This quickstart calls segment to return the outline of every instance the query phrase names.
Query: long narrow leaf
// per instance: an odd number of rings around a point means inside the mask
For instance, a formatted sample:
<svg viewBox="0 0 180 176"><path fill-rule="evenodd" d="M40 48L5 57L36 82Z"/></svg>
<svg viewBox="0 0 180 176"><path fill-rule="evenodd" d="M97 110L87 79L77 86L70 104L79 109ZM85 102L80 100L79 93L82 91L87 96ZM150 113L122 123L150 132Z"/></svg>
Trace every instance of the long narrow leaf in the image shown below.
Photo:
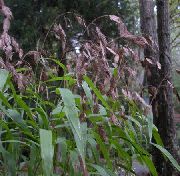
<svg viewBox="0 0 180 176"><path fill-rule="evenodd" d="M150 141L150 143L152 139L153 127L153 115L151 114L147 117L148 125L148 130Z"/></svg>
<svg viewBox="0 0 180 176"><path fill-rule="evenodd" d="M180 166L170 153L164 148L161 146L157 144L152 143L153 147L154 146L162 152L169 160L176 169L180 172Z"/></svg>
<svg viewBox="0 0 180 176"><path fill-rule="evenodd" d="M8 108L12 108L13 107L9 104L8 100L0 90L0 98L6 107L7 105Z"/></svg>
<svg viewBox="0 0 180 176"><path fill-rule="evenodd" d="M163 147L164 145L160 136L158 132L154 127L153 129L153 136L157 144Z"/></svg>
<svg viewBox="0 0 180 176"><path fill-rule="evenodd" d="M158 176L158 174L154 165L152 161L149 157L150 156L146 156L145 155L141 156L141 157L145 163L149 170L153 176Z"/></svg>
<svg viewBox="0 0 180 176"><path fill-rule="evenodd" d="M110 108L107 102L103 97L101 93L89 78L90 77L85 76L83 77L86 82L94 92L95 93L97 97L108 110L110 110Z"/></svg>
<svg viewBox="0 0 180 176"><path fill-rule="evenodd" d="M49 130L40 129L40 142L41 154L43 170L45 176L52 176L53 174L53 164L54 148L52 142L52 132Z"/></svg>
<svg viewBox="0 0 180 176"><path fill-rule="evenodd" d="M101 151L102 151L104 158L105 158L109 168L112 169L112 161L111 163L109 152L106 146L99 135L100 134L98 134L94 132L93 133L94 137L95 137L97 142L99 145Z"/></svg>
<svg viewBox="0 0 180 176"><path fill-rule="evenodd" d="M84 136L85 136L85 132L87 127L85 129L85 126L81 126L84 124L80 124L80 121L78 117L78 113L77 108L75 102L75 98L71 91L69 89L61 88L59 89L64 103L64 111L70 124L72 132L73 132L77 147L79 153L83 160L84 163L85 161L85 148L86 142Z"/></svg>
<svg viewBox="0 0 180 176"><path fill-rule="evenodd" d="M91 91L88 85L85 81L83 81L82 86L86 95L86 97L87 97L91 107L93 106L93 100L92 96Z"/></svg>
<svg viewBox="0 0 180 176"><path fill-rule="evenodd" d="M3 89L8 77L9 72L3 69L0 69L0 90L2 90Z"/></svg>
<svg viewBox="0 0 180 176"><path fill-rule="evenodd" d="M92 164L91 165L92 167L97 170L100 175L103 176L112 176L110 175L109 175L107 171L102 167L98 165Z"/></svg>

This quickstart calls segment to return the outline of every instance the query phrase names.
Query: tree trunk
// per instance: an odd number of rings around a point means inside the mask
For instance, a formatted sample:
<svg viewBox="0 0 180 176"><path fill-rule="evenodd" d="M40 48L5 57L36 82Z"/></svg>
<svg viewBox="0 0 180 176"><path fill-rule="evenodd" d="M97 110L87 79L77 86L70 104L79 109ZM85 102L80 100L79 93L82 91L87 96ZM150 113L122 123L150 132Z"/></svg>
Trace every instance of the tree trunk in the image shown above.
<svg viewBox="0 0 180 176"><path fill-rule="evenodd" d="M170 42L169 19L169 13L168 0L157 0L157 8L158 30L156 29L156 21L154 13L154 4L153 0L139 0L140 9L141 25L141 31L146 38L146 34L151 37L154 42L152 45L152 48L145 48L144 53L145 58L150 58L155 65L150 65L146 66L145 72L146 84L149 90L150 100L152 107L154 123L157 127L160 135L163 141L165 147L169 152L175 156L176 151L175 150L174 143L175 135L173 119L173 89L171 84L172 80L172 66L170 54ZM153 149L153 159L159 175L166 176L173 176L173 168L170 163L165 161L159 150ZM156 65L157 61L159 61L162 67L159 71ZM157 42L159 47L159 51L158 52ZM158 31L158 38L157 36L157 32Z"/></svg>
<svg viewBox="0 0 180 176"><path fill-rule="evenodd" d="M158 112L159 96L158 92L159 80L159 71L156 65L157 65L156 62L159 61L159 57L157 44L158 42L157 33L156 20L154 12L154 8L155 4L154 4L153 0L139 0L140 12L141 31L146 38L147 34L150 38L151 37L153 41L152 48L145 48L144 51L144 57L150 59L155 64L151 65L148 65L145 67L144 84L143 86L148 87L149 95L149 100L152 107L153 119L155 125L157 126ZM152 156L157 156L158 151L153 148L151 152ZM159 164L155 158L154 163L157 168Z"/></svg>
<svg viewBox="0 0 180 176"><path fill-rule="evenodd" d="M177 158L174 145L175 139L175 130L173 120L174 122L173 101L173 88L171 82L172 84L172 65L170 49L170 39L169 18L169 1L167 0L157 0L157 18L158 28L157 32L158 32L159 54L159 61L161 65L160 76L160 84L158 92L159 103L157 108L158 112L158 117L155 122L155 125L158 127L159 133L163 141L165 148L176 158ZM155 160L157 164L157 169L160 175L165 176L172 176L174 171L174 169L169 162L165 161L163 157L160 153L161 152L156 152L155 159Z"/></svg>
<svg viewBox="0 0 180 176"><path fill-rule="evenodd" d="M139 0L140 10L140 14L141 30L142 34L143 32L144 37L150 37L152 41L152 48L148 47L144 49L144 57L150 59L155 64L149 65L147 65L145 69L145 72L144 79L145 77L144 86L148 87L150 98L150 102L152 106L153 116L154 119L156 119L158 115L157 108L156 108L158 104L158 98L156 92L157 89L159 84L159 71L156 64L159 59L158 54L158 50L157 43L158 39L157 38L156 21L154 13L154 8L155 4L154 4L153 0Z"/></svg>

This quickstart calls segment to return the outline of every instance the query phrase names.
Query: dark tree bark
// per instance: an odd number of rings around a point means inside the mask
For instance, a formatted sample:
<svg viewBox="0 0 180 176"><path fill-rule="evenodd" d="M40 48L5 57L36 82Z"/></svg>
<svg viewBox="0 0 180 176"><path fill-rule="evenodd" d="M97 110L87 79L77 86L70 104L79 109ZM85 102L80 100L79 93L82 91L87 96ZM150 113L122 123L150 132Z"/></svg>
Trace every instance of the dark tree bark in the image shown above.
<svg viewBox="0 0 180 176"><path fill-rule="evenodd" d="M176 153L174 143L175 145L175 130L174 126L173 97L173 88L171 82L172 84L172 64L170 48L170 39L169 16L169 1L167 0L157 0L157 20L158 28L157 32L158 32L159 54L159 61L161 65L160 76L160 84L159 88L158 93L159 102L157 108L158 113L158 117L155 122L156 126L158 127L159 133L163 141L165 147L177 160L177 155ZM156 152L155 159L155 161L157 165L157 169L160 175L165 176L172 176L174 172L174 169L171 164L167 161L165 161L163 157L160 153L161 152Z"/></svg>
<svg viewBox="0 0 180 176"><path fill-rule="evenodd" d="M150 102L152 106L153 115L154 119L157 119L158 116L157 109L158 102L157 91L156 91L158 87L159 83L159 71L156 64L159 59L158 55L158 51L157 42L158 41L157 36L157 32L156 21L154 12L154 8L155 4L154 4L153 0L139 0L140 10L140 14L141 30L142 34L143 32L144 37L150 37L152 41L152 47L148 47L144 49L144 57L150 59L155 64L150 65L146 65L145 69L144 82L144 86L148 87L150 98Z"/></svg>
<svg viewBox="0 0 180 176"><path fill-rule="evenodd" d="M143 86L148 87L149 95L149 100L152 107L153 119L155 125L157 126L158 120L158 112L159 96L158 92L159 82L159 71L156 65L156 62L159 61L158 49L157 45L158 45L157 31L156 20L155 16L154 9L155 4L154 4L153 0L139 0L140 12L141 32L142 32L144 36L148 36L152 38L153 41L152 48L145 48L144 51L144 57L147 58L151 59L154 64L155 65L148 65L145 67L144 84ZM157 160L156 161L157 151L158 153L160 152L153 148L151 152L153 156L154 163L157 168L159 164Z"/></svg>
<svg viewBox="0 0 180 176"><path fill-rule="evenodd" d="M152 48L145 48L144 53L145 58L150 58L155 65L148 65L145 70L146 86L148 86L150 98L150 102L152 106L153 115L154 123L157 127L160 135L163 141L165 148L177 159L174 145L175 139L175 130L173 120L174 116L173 107L173 89L171 84L172 82L172 67L170 49L170 41L169 18L169 13L168 0L157 0L157 15L158 31L156 27L156 21L154 13L154 4L153 0L139 0L140 9L141 25L141 31L146 38L146 35L150 36L154 42L152 45ZM159 175L166 176L172 176L174 170L170 163L165 161L160 151L155 149L153 149L152 153L155 166L156 166ZM160 70L157 67L155 62L159 61L162 67ZM157 38L157 31L159 36Z"/></svg>

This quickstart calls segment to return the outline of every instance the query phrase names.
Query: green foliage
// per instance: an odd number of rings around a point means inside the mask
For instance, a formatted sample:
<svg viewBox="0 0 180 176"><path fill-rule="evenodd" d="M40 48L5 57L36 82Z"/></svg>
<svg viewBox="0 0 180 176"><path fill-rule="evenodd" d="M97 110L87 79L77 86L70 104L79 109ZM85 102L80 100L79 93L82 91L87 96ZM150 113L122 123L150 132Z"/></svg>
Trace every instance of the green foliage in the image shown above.
<svg viewBox="0 0 180 176"><path fill-rule="evenodd" d="M145 135L147 139L147 144L150 145L151 135L154 135L158 145L153 143L172 163L179 171L179 165L165 149L161 147L161 143L155 127L141 113L137 108L130 100L130 112L129 116L126 120L116 113L123 104L122 100L111 101L111 99L103 96L97 88L87 76L84 77L83 88L85 92L86 106L88 108L83 109L84 103L81 96L73 93L73 88L74 84L64 84L69 86L62 88L51 87L51 81L47 81L43 83L49 88L49 98L42 93L36 91L38 85L34 84L29 86L23 94L16 92L6 70L1 69L0 74L1 80L0 85L1 89L0 104L1 113L0 126L0 149L1 173L12 175L19 175L23 173L30 175L53 175L57 174L66 175L84 175L88 172L91 175L97 174L101 175L114 176L119 172L119 167L134 175L132 164L134 160L146 165L153 176L158 175L146 146L144 143ZM98 100L98 111L94 113L93 108L95 103L93 98L95 95ZM116 115L118 123L114 124L111 120L112 113ZM57 99L51 98L51 94L56 92ZM75 81L73 77L70 79L62 79L68 82ZM53 80L58 80L55 75L51 75ZM86 114L86 118L85 117L81 114ZM67 78L66 74L63 78Z"/></svg>
<svg viewBox="0 0 180 176"><path fill-rule="evenodd" d="M45 176L52 176L53 174L53 164L54 148L52 142L52 131L48 130L40 129L40 145L41 153L42 163L43 171Z"/></svg>
<svg viewBox="0 0 180 176"><path fill-rule="evenodd" d="M8 71L4 70L1 69L0 72L1 77L0 78L0 90L2 90L7 80L8 76Z"/></svg>
<svg viewBox="0 0 180 176"><path fill-rule="evenodd" d="M46 34L47 34L50 27L55 21L54 20L58 23L64 19L64 16L61 15L70 12L74 12L82 15L88 23L89 23L96 18L103 15L112 14L117 14L121 16L127 22L129 29L133 30L136 28L135 21L136 14L138 14L138 8L135 7L134 4L138 5L137 1L127 0L119 0L121 1L113 0L93 0L89 1L85 0L75 0L77 1L71 0L42 0L44 1L36 0L6 0L7 5L13 12L14 19L11 25L11 33L21 44L25 51L33 50L31 48L41 48L40 42L44 44L45 37L47 41L48 50L54 49L52 45L48 45L50 38L46 38ZM80 31L77 26L72 26L74 27L70 29L65 25L69 25L68 19L72 17L67 15L64 22L64 26L68 30L71 35L78 32L82 32ZM106 20L103 25L107 27L106 28L107 33L110 33L112 26ZM54 50L57 51L57 48Z"/></svg>

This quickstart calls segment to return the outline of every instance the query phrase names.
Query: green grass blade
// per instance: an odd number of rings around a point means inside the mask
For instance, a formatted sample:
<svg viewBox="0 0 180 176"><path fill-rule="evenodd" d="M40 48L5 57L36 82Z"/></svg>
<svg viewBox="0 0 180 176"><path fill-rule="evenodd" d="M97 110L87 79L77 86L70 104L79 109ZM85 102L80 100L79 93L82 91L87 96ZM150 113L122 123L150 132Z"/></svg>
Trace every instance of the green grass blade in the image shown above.
<svg viewBox="0 0 180 176"><path fill-rule="evenodd" d="M154 127L153 130L153 136L157 144L161 146L165 146L164 145L160 136L158 132Z"/></svg>
<svg viewBox="0 0 180 176"><path fill-rule="evenodd" d="M101 93L94 84L89 78L90 77L85 76L83 77L86 82L94 92L95 93L97 97L108 110L110 110L110 108L107 102L103 97Z"/></svg>
<svg viewBox="0 0 180 176"><path fill-rule="evenodd" d="M59 89L62 97L62 99L64 103L64 111L70 124L71 129L74 135L74 136L78 151L85 165L85 154L86 142L87 124L80 124L80 121L78 115L78 110L75 103L75 97L69 89L61 88Z"/></svg>
<svg viewBox="0 0 180 176"><path fill-rule="evenodd" d="M145 155L141 156L141 157L145 163L149 170L153 176L158 176L158 174L154 165L152 161L149 156L146 156Z"/></svg>
<svg viewBox="0 0 180 176"><path fill-rule="evenodd" d="M107 171L102 167L98 165L92 164L91 165L92 167L97 170L100 175L103 176L112 176L107 173L109 172L105 172Z"/></svg>
<svg viewBox="0 0 180 176"><path fill-rule="evenodd" d="M0 90L0 98L6 107L7 105L8 108L12 108L13 107L9 104L8 100Z"/></svg>
<svg viewBox="0 0 180 176"><path fill-rule="evenodd" d="M22 99L19 95L17 95L13 98L15 98L15 100L20 107L24 110L31 119L33 119L32 116L32 111L30 109L27 105Z"/></svg>
<svg viewBox="0 0 180 176"><path fill-rule="evenodd" d="M77 108L75 104L75 101L74 96L70 90L69 89L61 88L59 89L64 103L65 108L64 109L66 115L69 121L72 126L73 129L76 133L81 140L81 135L80 122L78 117L78 113Z"/></svg>
<svg viewBox="0 0 180 176"><path fill-rule="evenodd" d="M48 130L40 129L40 142L41 154L42 162L43 172L45 176L52 176L53 174L53 164L54 148L52 142L52 131Z"/></svg>
<svg viewBox="0 0 180 176"><path fill-rule="evenodd" d="M154 146L162 152L169 160L176 169L180 172L180 166L170 153L164 148L161 146L157 144L152 143L153 147Z"/></svg>
<svg viewBox="0 0 180 176"><path fill-rule="evenodd" d="M96 140L99 145L101 152L102 150L103 155L106 160L107 164L110 169L112 169L112 163L110 157L109 152L105 144L102 140L99 134L98 134L94 132L93 133L93 134Z"/></svg>
<svg viewBox="0 0 180 176"><path fill-rule="evenodd" d="M0 89L1 91L4 87L4 86L6 83L9 73L9 72L4 69L0 69Z"/></svg>
<svg viewBox="0 0 180 176"><path fill-rule="evenodd" d="M42 126L44 126L40 128L43 128L48 129L49 128L49 124L48 115L47 114L41 106L38 106L40 107L35 109L38 114L39 114L39 118L42 118L38 120L42 120Z"/></svg>
<svg viewBox="0 0 180 176"><path fill-rule="evenodd" d="M147 117L148 127L149 139L151 143L152 138L153 128L153 115L151 114Z"/></svg>
<svg viewBox="0 0 180 176"><path fill-rule="evenodd" d="M87 98L89 102L91 107L93 107L93 100L92 96L91 91L88 85L85 81L83 81L82 86L86 95Z"/></svg>

